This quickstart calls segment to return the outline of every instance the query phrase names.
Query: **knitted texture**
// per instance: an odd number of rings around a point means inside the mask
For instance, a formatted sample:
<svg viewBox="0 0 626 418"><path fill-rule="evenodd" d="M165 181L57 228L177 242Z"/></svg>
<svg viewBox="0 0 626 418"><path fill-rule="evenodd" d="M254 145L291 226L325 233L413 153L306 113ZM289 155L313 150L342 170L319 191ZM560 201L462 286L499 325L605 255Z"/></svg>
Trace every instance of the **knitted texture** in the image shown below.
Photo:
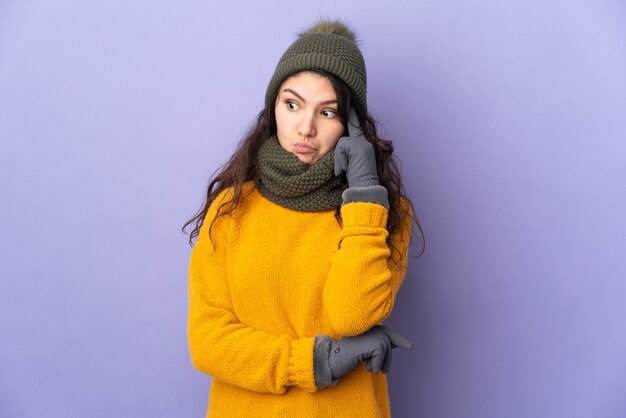
<svg viewBox="0 0 626 418"><path fill-rule="evenodd" d="M411 221L407 218L401 231L390 239L405 257L399 267L392 261L385 241L388 235L386 228L387 212L383 206L372 203L355 202L341 206L343 225L338 224L333 211L313 212L293 211L273 203L260 194L252 182L245 182L243 193L244 210L215 218L218 206L232 195L232 190L225 191L211 204L192 253L189 268L189 307L188 330L191 358L196 369L213 376L209 398L208 417L292 417L307 418L332 416L343 417L390 417L386 375L367 372L362 364L343 377L333 386L318 388L315 383L314 362L315 336L324 335L337 339L344 335L358 335L379 324L389 315L404 277Z"/></svg>
<svg viewBox="0 0 626 418"><path fill-rule="evenodd" d="M279 61L266 91L266 106L270 103L283 81L289 76L302 70L321 70L331 73L346 83L355 96L363 110L367 111L366 90L367 79L365 63L361 52L355 42L354 37L346 26L337 21L331 23L343 30L328 32L330 26L327 21L322 21L315 26L301 34L298 39L289 46ZM346 36L345 32L349 33L353 36Z"/></svg>
<svg viewBox="0 0 626 418"><path fill-rule="evenodd" d="M334 209L342 203L342 185L340 177L334 177L334 151L332 150L325 154L317 163L310 165L301 162L294 154L287 151L281 146L275 135L264 141L259 150L257 157L257 164L261 181L257 185L260 192L268 199L284 207L295 210L313 212Z"/></svg>

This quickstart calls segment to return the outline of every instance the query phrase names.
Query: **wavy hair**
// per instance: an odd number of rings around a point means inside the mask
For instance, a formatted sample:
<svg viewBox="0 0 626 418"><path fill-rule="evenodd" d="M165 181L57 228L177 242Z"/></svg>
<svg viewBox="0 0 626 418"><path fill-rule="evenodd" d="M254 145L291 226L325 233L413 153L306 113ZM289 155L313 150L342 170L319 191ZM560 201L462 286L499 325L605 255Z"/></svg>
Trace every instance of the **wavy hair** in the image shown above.
<svg viewBox="0 0 626 418"><path fill-rule="evenodd" d="M259 149L264 140L277 132L275 116L275 105L279 90L278 88L275 94L258 115L254 124L239 143L229 160L217 169L210 179L205 200L200 210L182 226L182 232L191 224L192 228L189 237L189 244L193 247L193 241L198 235L210 206L221 192L232 187L232 199L221 202L217 210L217 214L213 221L219 217L233 212L242 203L244 182L252 180L258 183L259 175L256 158ZM415 215L411 201L405 192L396 158L393 154L393 145L391 141L380 138L377 133L377 122L371 115L359 106L359 102L353 98L352 92L344 82L332 74L318 70L304 70L315 72L329 79L337 96L338 115L344 127L344 136L348 134L346 122L350 105L354 106L363 132L367 139L374 147L380 184L388 190L389 208L386 228L389 232L387 242L392 252L400 256L393 259L399 264L402 257L399 250L392 245L391 236L400 231L404 219L409 216L418 227L423 238L423 230ZM336 218L341 224L340 207L336 207ZM403 199L408 205L400 204ZM345 186L347 182L343 173ZM425 244L420 254L425 250Z"/></svg>

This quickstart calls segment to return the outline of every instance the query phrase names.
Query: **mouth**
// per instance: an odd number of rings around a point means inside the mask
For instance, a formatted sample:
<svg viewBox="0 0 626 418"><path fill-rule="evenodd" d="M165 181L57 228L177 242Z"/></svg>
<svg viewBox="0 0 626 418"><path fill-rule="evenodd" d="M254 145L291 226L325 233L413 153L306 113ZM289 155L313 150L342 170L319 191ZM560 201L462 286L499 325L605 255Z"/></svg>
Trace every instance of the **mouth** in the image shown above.
<svg viewBox="0 0 626 418"><path fill-rule="evenodd" d="M315 152L316 150L315 148L308 144L300 142L297 142L293 144L293 150L295 153L304 154L309 154Z"/></svg>

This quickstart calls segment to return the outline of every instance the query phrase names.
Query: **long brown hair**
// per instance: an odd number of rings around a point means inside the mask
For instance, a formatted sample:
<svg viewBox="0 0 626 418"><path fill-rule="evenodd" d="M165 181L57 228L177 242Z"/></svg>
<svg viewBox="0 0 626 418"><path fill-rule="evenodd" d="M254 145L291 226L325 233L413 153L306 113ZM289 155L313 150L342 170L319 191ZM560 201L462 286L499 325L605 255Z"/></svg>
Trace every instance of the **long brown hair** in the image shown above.
<svg viewBox="0 0 626 418"><path fill-rule="evenodd" d="M193 247L193 241L198 235L210 206L221 192L232 187L232 199L221 202L215 218L234 212L243 199L243 183L250 180L259 181L256 157L262 142L271 135L276 134L275 104L280 88L276 93L272 99L258 115L256 122L239 143L236 150L227 162L218 168L210 180L202 208L181 227L184 233L187 226L194 224L189 237L189 244ZM387 227L389 234L387 241L392 251L401 255L395 259L398 264L402 256L397 248L393 246L390 237L399 231L408 215L418 227L423 238L423 231L414 213L413 206L405 192L396 159L393 154L393 142L377 137L377 123L370 113L361 108L358 101L353 99L352 92L344 82L330 73L318 70L306 70L321 74L329 79L337 96L338 115L345 128L349 108L353 104L361 126L362 130L368 140L374 147L380 184L388 190L389 207ZM340 220L338 207L335 216ZM349 134L346 128L343 135ZM408 205L401 204L403 199Z"/></svg>

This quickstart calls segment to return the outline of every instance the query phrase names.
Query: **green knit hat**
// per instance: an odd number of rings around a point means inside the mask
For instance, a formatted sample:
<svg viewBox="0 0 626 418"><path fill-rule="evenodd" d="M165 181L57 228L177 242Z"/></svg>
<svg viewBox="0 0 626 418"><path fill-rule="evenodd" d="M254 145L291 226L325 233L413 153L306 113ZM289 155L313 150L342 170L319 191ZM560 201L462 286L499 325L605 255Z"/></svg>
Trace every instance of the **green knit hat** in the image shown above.
<svg viewBox="0 0 626 418"><path fill-rule="evenodd" d="M357 45L355 33L345 24L338 20L320 19L315 25L298 35L298 39L291 44L280 59L266 91L265 103L268 105L284 80L293 74L303 70L321 70L331 73L346 83L355 96L363 110L367 112L366 91L366 71L364 59Z"/></svg>

